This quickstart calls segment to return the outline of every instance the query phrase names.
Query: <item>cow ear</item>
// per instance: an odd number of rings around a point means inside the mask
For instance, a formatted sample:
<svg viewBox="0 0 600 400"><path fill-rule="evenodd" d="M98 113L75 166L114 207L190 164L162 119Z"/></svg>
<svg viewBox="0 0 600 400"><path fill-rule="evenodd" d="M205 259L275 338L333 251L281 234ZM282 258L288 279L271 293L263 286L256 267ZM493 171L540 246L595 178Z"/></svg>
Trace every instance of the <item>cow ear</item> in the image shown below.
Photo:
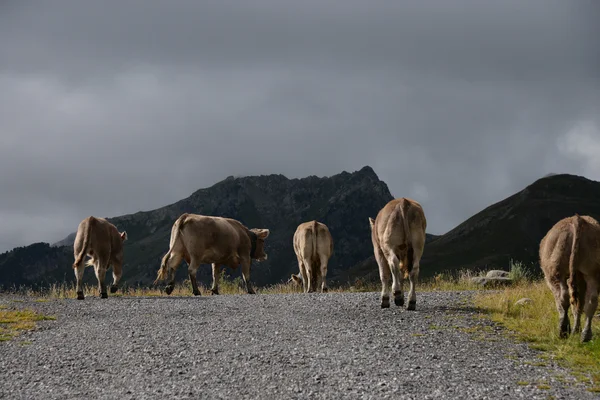
<svg viewBox="0 0 600 400"><path fill-rule="evenodd" d="M261 239L266 239L269 235L270 234L270 230L268 229L257 229L257 236Z"/></svg>
<svg viewBox="0 0 600 400"><path fill-rule="evenodd" d="M123 241L127 240L127 235L126 231L124 231L120 233L120 236Z"/></svg>
<svg viewBox="0 0 600 400"><path fill-rule="evenodd" d="M371 229L373 228L375 221L375 220L370 217L369 218L369 222Z"/></svg>

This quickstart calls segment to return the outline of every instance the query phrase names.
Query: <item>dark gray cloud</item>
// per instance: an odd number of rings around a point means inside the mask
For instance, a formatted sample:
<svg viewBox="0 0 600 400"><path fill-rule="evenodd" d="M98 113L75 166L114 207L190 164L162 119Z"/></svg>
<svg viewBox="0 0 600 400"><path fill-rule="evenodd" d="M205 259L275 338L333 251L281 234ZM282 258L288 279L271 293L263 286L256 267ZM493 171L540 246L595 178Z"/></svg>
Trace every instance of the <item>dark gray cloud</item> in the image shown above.
<svg viewBox="0 0 600 400"><path fill-rule="evenodd" d="M356 1L253 2L191 1L163 2L147 0L89 2L56 0L52 2L10 1L0 4L0 221L0 251L37 241L57 241L73 230L86 215L112 216L155 208L176 201L229 175L281 173L289 177L322 176L371 165L396 196L413 196L424 204L431 233L443 233L486 206L509 195L549 172L569 172L600 180L600 33L597 23L600 5L591 1L504 1L368 2Z"/></svg>

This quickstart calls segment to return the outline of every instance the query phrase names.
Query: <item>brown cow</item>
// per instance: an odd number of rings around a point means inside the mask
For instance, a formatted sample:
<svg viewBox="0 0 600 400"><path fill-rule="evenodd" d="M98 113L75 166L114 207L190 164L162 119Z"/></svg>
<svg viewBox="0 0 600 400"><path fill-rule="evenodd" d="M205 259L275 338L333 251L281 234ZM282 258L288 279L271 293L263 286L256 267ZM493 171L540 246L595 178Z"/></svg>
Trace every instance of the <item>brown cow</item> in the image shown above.
<svg viewBox="0 0 600 400"><path fill-rule="evenodd" d="M581 329L580 318L583 311L587 318L581 336L581 341L586 342L592 339L591 325L593 316L598 306L598 287L600 280L600 225L597 220L589 216L580 216L576 214L574 216L565 218L557 222L547 233L541 241L539 250L540 266L544 273L546 282L554 296L557 310L559 314L559 337L566 338L569 334L570 325L568 313L569 305L573 306L574 325L571 334L578 333Z"/></svg>
<svg viewBox="0 0 600 400"><path fill-rule="evenodd" d="M390 274L392 278L392 289L394 296L394 301L397 306L404 306L404 299L402 289L404 279L408 276L410 280L408 310L416 310L416 286L419 273L420 260L423 252L426 237L425 233L427 224L423 209L419 203L413 200L405 198L398 198L390 201L380 210L375 219L369 218L372 242L375 256L379 269L382 286L381 299L381 308L390 308L389 294Z"/></svg>
<svg viewBox="0 0 600 400"><path fill-rule="evenodd" d="M333 240L330 232L327 226L320 222L314 220L307 222L301 223L295 232L293 238L293 247L298 260L299 270L299 274L292 274L290 278L298 284L302 283L304 292L306 293L316 291L321 285L321 292L328 292L326 280L328 262L333 252Z"/></svg>
<svg viewBox="0 0 600 400"><path fill-rule="evenodd" d="M262 262L268 258L264 250L264 243L269 234L269 229L249 229L235 219L184 213L178 218L172 226L169 250L163 258L155 283L162 280L169 279L165 290L167 294L171 294L174 288L175 273L183 258L187 262L189 275L194 295L200 295L195 274L201 263L212 263L213 283L211 290L213 294L218 295L219 267L225 265L233 269L241 264L242 275L249 295L255 293L250 282L250 269L252 258Z"/></svg>
<svg viewBox="0 0 600 400"><path fill-rule="evenodd" d="M111 293L115 293L122 275L123 253L123 243L127 238L127 234L125 231L121 232L112 224L105 219L91 216L81 221L78 227L74 244L74 256L75 260L73 264L77 282L77 299L82 300L84 299L82 280L84 272L86 266L94 266L94 270L98 281L98 286L101 298L108 298L105 281L105 274L110 265L112 265L113 271L113 283L110 289ZM83 261L87 254L91 257L84 266Z"/></svg>

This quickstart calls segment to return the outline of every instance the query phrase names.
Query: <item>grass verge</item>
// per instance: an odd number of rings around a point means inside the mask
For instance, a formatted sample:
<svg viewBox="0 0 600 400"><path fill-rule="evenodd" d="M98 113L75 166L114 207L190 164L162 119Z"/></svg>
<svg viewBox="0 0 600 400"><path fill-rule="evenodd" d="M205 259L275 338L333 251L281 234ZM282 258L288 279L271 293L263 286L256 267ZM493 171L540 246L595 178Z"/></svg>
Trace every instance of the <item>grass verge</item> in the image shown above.
<svg viewBox="0 0 600 400"><path fill-rule="evenodd" d="M447 273L441 273L431 278L420 280L417 286L417 292L442 291L478 290L483 288L470 280L477 274L467 270L462 270L457 272ZM34 290L25 287L15 288L13 292L30 297L37 298L38 303L50 299L69 299L76 298L76 291L74 282L53 284L44 289ZM166 296L164 289L164 284L156 286L134 286L122 287L114 294L108 296L127 297L147 297ZM358 279L354 281L336 285L329 285L329 292L333 293L340 292L381 292L381 282L365 281ZM241 277L231 279L225 275L225 270L222 270L219 288L219 292L224 295L245 294L246 290ZM301 286L288 282L259 287L255 287L256 292L260 294L279 294L302 293ZM187 279L181 282L177 282L171 296L192 296L190 280ZM86 296L98 296L98 290L96 285L84 285L84 292ZM202 295L211 295L210 287L199 283L199 289ZM404 289L408 291L408 279L406 279Z"/></svg>
<svg viewBox="0 0 600 400"><path fill-rule="evenodd" d="M40 314L28 309L26 310L8 310L3 307L0 310L0 342L7 341L19 335L20 332L34 329L37 321L48 320L55 320L55 317Z"/></svg>
<svg viewBox="0 0 600 400"><path fill-rule="evenodd" d="M477 293L474 298L475 305L494 321L499 323L508 329L514 337L529 343L530 347L547 352L548 356L571 371L578 380L587 384L590 391L600 392L600 319L594 318L593 325L593 340L584 344L580 343L578 334L565 339L560 339L558 335L558 317L553 296L543 280L528 282L523 281L520 285L506 288L500 291ZM533 302L523 305L515 305L516 301L523 298L529 298Z"/></svg>

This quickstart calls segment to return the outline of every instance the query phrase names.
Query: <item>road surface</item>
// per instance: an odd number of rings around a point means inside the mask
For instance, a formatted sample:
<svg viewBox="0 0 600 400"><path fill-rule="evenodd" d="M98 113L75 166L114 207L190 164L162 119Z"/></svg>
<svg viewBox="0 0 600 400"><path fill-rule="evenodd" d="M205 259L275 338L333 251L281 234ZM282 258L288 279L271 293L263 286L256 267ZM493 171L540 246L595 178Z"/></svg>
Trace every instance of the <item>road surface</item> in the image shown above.
<svg viewBox="0 0 600 400"><path fill-rule="evenodd" d="M508 339L501 329L483 319L468 304L469 293L432 292L418 294L417 311L409 311L393 306L382 310L379 305L379 293L351 293L205 296L197 297L140 297L99 299L90 294L83 302L71 299L36 302L30 298L15 302L15 297L0 296L0 303L10 307L31 308L57 317L56 321L40 321L38 330L26 333L11 341L0 343L0 399L236 399L497 399L598 398L575 383L566 371L547 361L539 362L538 353Z"/></svg>

